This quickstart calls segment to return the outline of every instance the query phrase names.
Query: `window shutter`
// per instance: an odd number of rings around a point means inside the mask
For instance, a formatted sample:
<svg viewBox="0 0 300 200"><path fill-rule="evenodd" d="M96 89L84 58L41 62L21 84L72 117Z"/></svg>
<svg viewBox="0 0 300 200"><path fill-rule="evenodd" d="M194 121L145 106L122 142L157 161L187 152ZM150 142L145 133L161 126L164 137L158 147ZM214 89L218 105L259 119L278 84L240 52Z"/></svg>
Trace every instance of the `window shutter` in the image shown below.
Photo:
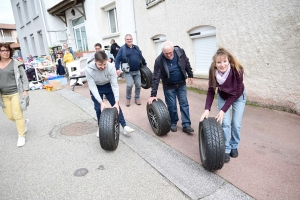
<svg viewBox="0 0 300 200"><path fill-rule="evenodd" d="M193 40L194 46L195 65L195 69L194 73L197 74L205 76L207 76L208 78L210 65L212 61L212 58L216 51L216 36L211 36L207 37L197 38Z"/></svg>

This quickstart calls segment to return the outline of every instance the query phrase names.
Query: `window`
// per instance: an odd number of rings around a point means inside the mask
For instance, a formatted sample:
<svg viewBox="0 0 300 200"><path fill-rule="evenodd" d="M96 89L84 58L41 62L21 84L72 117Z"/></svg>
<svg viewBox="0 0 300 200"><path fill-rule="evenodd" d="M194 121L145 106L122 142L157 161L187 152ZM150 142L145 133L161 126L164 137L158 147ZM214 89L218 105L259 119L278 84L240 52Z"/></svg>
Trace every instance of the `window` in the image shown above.
<svg viewBox="0 0 300 200"><path fill-rule="evenodd" d="M41 55L45 55L46 53L45 52L45 48L43 38L42 31L38 31L38 40L39 42Z"/></svg>
<svg viewBox="0 0 300 200"><path fill-rule="evenodd" d="M87 51L88 49L87 37L86 32L84 21L84 17L80 17L72 21L73 28L75 40L78 52L79 51Z"/></svg>
<svg viewBox="0 0 300 200"><path fill-rule="evenodd" d="M35 40L33 34L29 36L31 36L32 53L32 55L37 56L38 56L36 48Z"/></svg>
<svg viewBox="0 0 300 200"><path fill-rule="evenodd" d="M79 17L79 18L72 20L72 25L73 27L84 23L84 17Z"/></svg>
<svg viewBox="0 0 300 200"><path fill-rule="evenodd" d="M25 25L24 24L21 11L20 4L17 4L18 18L21 26Z"/></svg>
<svg viewBox="0 0 300 200"><path fill-rule="evenodd" d="M29 54L29 50L27 38L25 37L24 36L25 49L26 53Z"/></svg>
<svg viewBox="0 0 300 200"><path fill-rule="evenodd" d="M194 61L195 65L194 74L197 76L204 78L208 78L209 74L209 70L212 60L212 58L216 50L216 32L214 27L208 26L202 26L190 31L190 38L193 39Z"/></svg>
<svg viewBox="0 0 300 200"><path fill-rule="evenodd" d="M23 0L23 5L26 19L27 23L30 19L29 20L28 10L27 1L25 0Z"/></svg>
<svg viewBox="0 0 300 200"><path fill-rule="evenodd" d="M156 56L159 56L161 54L162 50L162 44L165 40L166 42L166 35L158 35L152 38L152 39L155 44Z"/></svg>
<svg viewBox="0 0 300 200"><path fill-rule="evenodd" d="M3 30L4 42L12 42L13 40L12 36L11 31L5 30Z"/></svg>
<svg viewBox="0 0 300 200"><path fill-rule="evenodd" d="M31 5L30 5L32 13L32 17L35 18L37 15L38 17L37 4L38 1L32 0L30 2Z"/></svg>
<svg viewBox="0 0 300 200"><path fill-rule="evenodd" d="M110 34L118 32L117 16L116 9L115 7L114 9L110 10L106 13L108 13L108 18L109 26Z"/></svg>

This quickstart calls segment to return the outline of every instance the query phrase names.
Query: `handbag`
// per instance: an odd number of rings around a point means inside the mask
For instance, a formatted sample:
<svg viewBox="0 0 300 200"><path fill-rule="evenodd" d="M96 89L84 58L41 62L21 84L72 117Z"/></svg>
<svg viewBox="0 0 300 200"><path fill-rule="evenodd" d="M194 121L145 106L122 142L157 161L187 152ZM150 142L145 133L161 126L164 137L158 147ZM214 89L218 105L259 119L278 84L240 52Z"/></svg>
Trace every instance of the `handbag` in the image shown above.
<svg viewBox="0 0 300 200"><path fill-rule="evenodd" d="M127 74L130 70L130 66L129 63L122 63L121 68L123 72L127 72Z"/></svg>
<svg viewBox="0 0 300 200"><path fill-rule="evenodd" d="M130 68L129 61L131 57L131 53L129 59L127 59L127 63L122 63L121 66L121 70L124 72L128 73L130 70ZM126 54L124 49L123 52L121 53L123 53L122 57L125 58L126 58Z"/></svg>

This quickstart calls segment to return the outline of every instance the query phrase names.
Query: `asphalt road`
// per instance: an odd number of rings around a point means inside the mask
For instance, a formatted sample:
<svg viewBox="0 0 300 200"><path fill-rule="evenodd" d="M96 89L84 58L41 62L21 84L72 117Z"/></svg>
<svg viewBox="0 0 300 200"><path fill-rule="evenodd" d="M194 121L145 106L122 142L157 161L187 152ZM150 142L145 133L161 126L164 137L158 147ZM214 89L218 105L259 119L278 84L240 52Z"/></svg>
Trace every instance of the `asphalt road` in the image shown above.
<svg viewBox="0 0 300 200"><path fill-rule="evenodd" d="M216 174L207 171L199 164L153 136L145 132L134 124L127 122L136 131L130 136L124 136L121 131L119 146L115 151L109 152L101 149L98 138L96 137L97 125L92 101L78 94L67 89L63 89L55 92L48 92L44 90L30 91L30 105L24 116L30 120L26 137L26 146L17 148L17 131L14 123L8 120L2 111L0 114L0 133L1 137L0 144L0 199L173 199L253 199L251 197ZM75 176L73 172L82 168L88 169L88 173L80 177ZM70 133L77 136L65 135L61 133Z"/></svg>

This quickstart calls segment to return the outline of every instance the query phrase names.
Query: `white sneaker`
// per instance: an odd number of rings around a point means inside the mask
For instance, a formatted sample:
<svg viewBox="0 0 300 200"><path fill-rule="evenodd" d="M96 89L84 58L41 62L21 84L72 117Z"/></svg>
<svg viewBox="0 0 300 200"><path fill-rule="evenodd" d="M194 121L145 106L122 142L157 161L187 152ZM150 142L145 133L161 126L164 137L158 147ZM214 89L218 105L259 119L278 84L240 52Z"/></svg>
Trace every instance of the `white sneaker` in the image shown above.
<svg viewBox="0 0 300 200"><path fill-rule="evenodd" d="M25 145L25 137L24 136L20 136L18 137L17 146L20 147L21 147Z"/></svg>
<svg viewBox="0 0 300 200"><path fill-rule="evenodd" d="M134 129L128 126L125 126L124 129L124 135L127 135L135 131L134 130Z"/></svg>
<svg viewBox="0 0 300 200"><path fill-rule="evenodd" d="M99 139L99 129L98 127L97 136Z"/></svg>
<svg viewBox="0 0 300 200"><path fill-rule="evenodd" d="M25 119L25 128L24 133L26 133L28 129L28 126L27 125L29 121L29 119Z"/></svg>

